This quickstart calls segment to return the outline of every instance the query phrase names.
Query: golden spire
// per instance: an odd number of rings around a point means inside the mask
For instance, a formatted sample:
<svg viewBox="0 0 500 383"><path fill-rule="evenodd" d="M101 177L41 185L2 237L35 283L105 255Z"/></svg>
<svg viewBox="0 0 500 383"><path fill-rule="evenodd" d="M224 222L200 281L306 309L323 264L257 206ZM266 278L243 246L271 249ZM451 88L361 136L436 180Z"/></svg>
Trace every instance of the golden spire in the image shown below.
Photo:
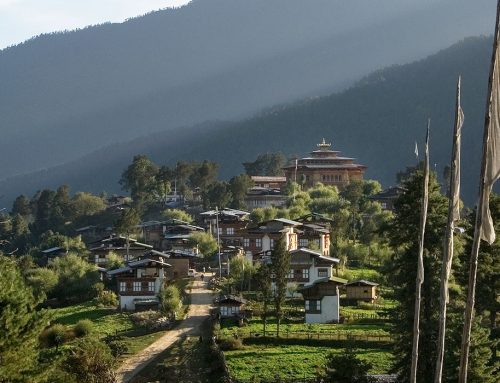
<svg viewBox="0 0 500 383"><path fill-rule="evenodd" d="M319 150L326 150L330 148L331 147L331 143L326 143L325 138L323 138L321 143L316 145L318 146L317 147L321 149Z"/></svg>

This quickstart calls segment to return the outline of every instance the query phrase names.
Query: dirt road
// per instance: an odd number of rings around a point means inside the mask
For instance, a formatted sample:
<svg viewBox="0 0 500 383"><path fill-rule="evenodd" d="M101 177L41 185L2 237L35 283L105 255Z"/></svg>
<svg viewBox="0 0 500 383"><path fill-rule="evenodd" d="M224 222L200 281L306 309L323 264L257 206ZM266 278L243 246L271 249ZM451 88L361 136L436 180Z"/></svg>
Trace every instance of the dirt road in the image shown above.
<svg viewBox="0 0 500 383"><path fill-rule="evenodd" d="M159 354L178 340L185 335L196 335L200 325L209 315L211 305L213 301L213 295L212 291L207 289L207 280L209 279L206 275L205 282L201 282L198 277L194 283L191 293L191 303L187 318L182 321L177 327L169 331L162 337L148 347L124 361L117 372L117 383L127 383Z"/></svg>

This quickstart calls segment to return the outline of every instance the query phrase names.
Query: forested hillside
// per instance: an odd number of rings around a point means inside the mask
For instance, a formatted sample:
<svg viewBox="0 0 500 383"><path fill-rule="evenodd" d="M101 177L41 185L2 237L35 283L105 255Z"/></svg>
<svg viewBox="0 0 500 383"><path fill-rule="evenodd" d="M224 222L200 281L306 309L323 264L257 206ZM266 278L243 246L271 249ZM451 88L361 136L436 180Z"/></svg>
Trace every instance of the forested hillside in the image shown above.
<svg viewBox="0 0 500 383"><path fill-rule="evenodd" d="M351 1L335 0L195 0L184 8L157 12L119 24L106 24L77 31L40 36L23 44L0 51L0 179L65 163L100 148L163 130L170 130L216 119L239 119L254 113L262 108L337 91L372 71L388 65L409 62L441 49L467 36L492 32L494 0L422 0L417 2L408 0ZM439 25L439 34L435 33L435 25ZM177 132L168 142L176 140Z"/></svg>
<svg viewBox="0 0 500 383"><path fill-rule="evenodd" d="M415 164L414 141L423 144L427 117L431 117L431 160L440 174L449 158L453 120L455 85L458 74L462 74L462 101L465 117L463 148L463 192L467 202L472 203L476 193L486 89L492 39L482 37L468 39L424 60L407 65L392 67L372 74L344 92L271 109L255 117L239 122L213 122L179 130L174 134L168 131L103 149L72 163L26 176L13 178L0 183L0 189L5 196L4 203L21 193L30 194L45 187L54 187L65 183L71 185L72 190L107 191L119 191L118 177L135 154L147 154L157 163L173 164L179 160L212 160L220 163L220 172L224 178L243 172L242 162L254 159L260 153L280 151L288 155L301 155L311 150L322 137L332 141L334 147L349 156L357 157L359 162L368 166L367 177L380 180L385 187L395 183L395 174L407 166Z"/></svg>

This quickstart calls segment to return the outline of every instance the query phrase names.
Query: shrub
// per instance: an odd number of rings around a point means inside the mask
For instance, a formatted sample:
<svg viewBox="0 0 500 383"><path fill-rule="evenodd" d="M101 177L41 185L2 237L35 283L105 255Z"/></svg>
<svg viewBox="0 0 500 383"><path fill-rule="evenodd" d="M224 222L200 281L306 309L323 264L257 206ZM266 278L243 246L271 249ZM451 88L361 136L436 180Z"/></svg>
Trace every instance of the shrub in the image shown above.
<svg viewBox="0 0 500 383"><path fill-rule="evenodd" d="M228 337L226 338L222 338L219 345L221 350L226 351L239 350L243 348L243 346L242 342L240 338L232 337Z"/></svg>
<svg viewBox="0 0 500 383"><path fill-rule="evenodd" d="M107 344L111 351L111 354L116 358L128 352L129 348L127 344L123 341L123 337L119 335L114 335L116 336L109 336L104 339L104 342Z"/></svg>
<svg viewBox="0 0 500 383"><path fill-rule="evenodd" d="M171 285L164 287L161 291L159 295L160 300L161 310L163 314L170 318L175 318L175 312L179 307L181 303L179 291L175 285Z"/></svg>
<svg viewBox="0 0 500 383"><path fill-rule="evenodd" d="M114 370L116 366L116 361L112 354L110 349L106 344L94 339L87 337L77 341L74 347L63 362L64 370L75 377L76 381L81 382L110 383L116 382L116 378Z"/></svg>
<svg viewBox="0 0 500 383"><path fill-rule="evenodd" d="M98 306L111 307L116 307L118 304L118 298L116 294L112 291L108 290L104 290L96 297L95 302Z"/></svg>
<svg viewBox="0 0 500 383"><path fill-rule="evenodd" d="M161 317L161 313L151 310L147 310L149 311L138 312L131 314L130 318L135 325L143 327L147 327L149 328L154 327L156 323Z"/></svg>
<svg viewBox="0 0 500 383"><path fill-rule="evenodd" d="M44 331L42 333L40 337L41 342L48 347L58 347L68 340L69 336L68 337L67 327L62 324L55 324L50 327Z"/></svg>
<svg viewBox="0 0 500 383"><path fill-rule="evenodd" d="M87 319L83 319L83 320L78 321L74 328L74 332L77 337L82 337L87 335L91 333L93 328L93 323L91 320Z"/></svg>

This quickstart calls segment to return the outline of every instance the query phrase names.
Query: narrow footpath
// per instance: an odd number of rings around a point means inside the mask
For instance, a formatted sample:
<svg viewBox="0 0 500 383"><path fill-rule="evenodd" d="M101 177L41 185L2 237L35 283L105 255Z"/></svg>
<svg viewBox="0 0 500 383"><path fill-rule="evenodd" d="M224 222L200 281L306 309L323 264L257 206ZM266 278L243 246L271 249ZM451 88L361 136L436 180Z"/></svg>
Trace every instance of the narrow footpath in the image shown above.
<svg viewBox="0 0 500 383"><path fill-rule="evenodd" d="M209 316L210 310L213 300L213 292L207 288L207 281L211 278L206 274L204 283L198 278L194 281L192 289L190 294L191 298L191 302L187 317L174 328L149 346L126 360L124 362L117 371L117 383L127 383L157 356L174 343L186 335L198 335L198 329L205 319Z"/></svg>

